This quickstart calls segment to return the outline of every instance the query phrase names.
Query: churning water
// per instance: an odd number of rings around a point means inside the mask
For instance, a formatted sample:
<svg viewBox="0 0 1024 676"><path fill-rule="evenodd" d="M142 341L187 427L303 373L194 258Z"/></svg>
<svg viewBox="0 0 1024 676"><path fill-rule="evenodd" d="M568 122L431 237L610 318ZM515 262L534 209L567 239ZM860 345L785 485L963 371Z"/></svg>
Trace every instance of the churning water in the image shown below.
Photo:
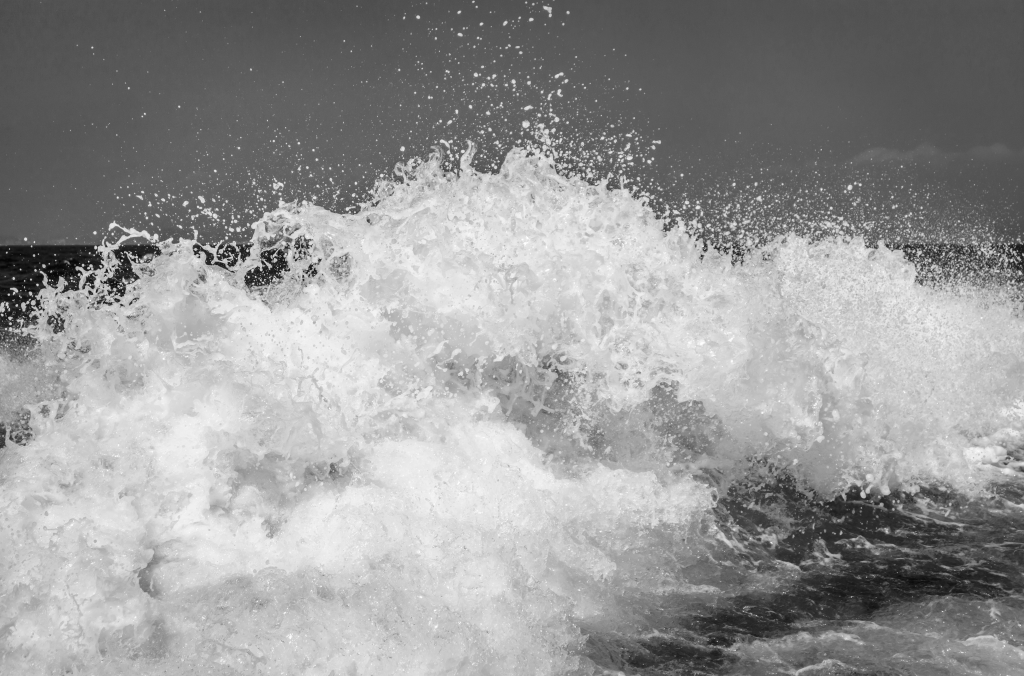
<svg viewBox="0 0 1024 676"><path fill-rule="evenodd" d="M854 240L781 239L735 262L663 223L627 192L560 176L547 158L513 150L498 173L445 174L436 159L408 167L358 214L338 215L313 206L284 206L253 225L254 256L218 264L194 255L192 242L164 242L134 263L135 281L116 287L114 254L79 284L42 290L29 344L0 357L0 413L7 443L0 457L0 672L115 674L528 674L627 673L792 674L1024 674L1024 484L1015 470L1024 446L1024 324L1019 303L1006 287L922 285L904 254Z"/></svg>

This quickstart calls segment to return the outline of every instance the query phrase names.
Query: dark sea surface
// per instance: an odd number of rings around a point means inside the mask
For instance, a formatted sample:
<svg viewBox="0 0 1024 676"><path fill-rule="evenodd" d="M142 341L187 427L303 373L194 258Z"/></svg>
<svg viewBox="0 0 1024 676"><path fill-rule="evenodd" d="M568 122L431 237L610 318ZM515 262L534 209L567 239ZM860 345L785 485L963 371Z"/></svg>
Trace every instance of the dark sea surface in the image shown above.
<svg viewBox="0 0 1024 676"><path fill-rule="evenodd" d="M81 269L93 269L99 265L100 259L95 247L54 245L56 246L0 246L0 302L5 302L12 306L18 306L34 297L43 286L47 278L54 284L60 278L65 278L71 283L76 283L81 274Z"/></svg>

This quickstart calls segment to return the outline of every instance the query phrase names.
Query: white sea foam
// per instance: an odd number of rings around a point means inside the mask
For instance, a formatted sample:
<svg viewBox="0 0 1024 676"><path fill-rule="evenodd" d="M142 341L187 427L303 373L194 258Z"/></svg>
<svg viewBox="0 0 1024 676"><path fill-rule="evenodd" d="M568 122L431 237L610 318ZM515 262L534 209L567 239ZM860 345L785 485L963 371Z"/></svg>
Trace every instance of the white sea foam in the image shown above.
<svg viewBox="0 0 1024 676"><path fill-rule="evenodd" d="M849 622L839 631L807 631L772 640L761 640L737 647L739 659L727 673L754 676L809 675L871 673L888 670L915 676L1020 673L1024 668L1024 652L1019 647L1023 637L1020 630L1024 609L1019 597L986 600L953 596L919 602L897 604L883 611L871 622Z"/></svg>
<svg viewBox="0 0 1024 676"><path fill-rule="evenodd" d="M715 539L713 476L730 477L758 458L786 467L823 496L856 484L882 492L936 481L975 491L984 480L971 440L1005 441L1024 429L1013 408L1024 394L1024 320L996 293L928 289L914 283L914 269L899 253L853 241L780 240L737 265L662 224L629 193L558 176L549 160L514 150L499 173L445 175L436 161L402 167L400 182L380 184L375 201L353 216L292 204L267 215L252 229L256 250L281 249L291 267L272 285L247 289L244 276L261 264L257 255L232 271L202 264L188 243L165 242L121 299L102 295L102 286L42 293L43 314L61 317L59 333L42 321L32 368L4 362L4 410L28 407L34 439L5 449L0 492L0 622L4 673L29 673L45 666L99 673L192 673L201 667L214 673L569 673L581 668L582 625L628 631L633 618L623 595L710 593L691 572Z"/></svg>

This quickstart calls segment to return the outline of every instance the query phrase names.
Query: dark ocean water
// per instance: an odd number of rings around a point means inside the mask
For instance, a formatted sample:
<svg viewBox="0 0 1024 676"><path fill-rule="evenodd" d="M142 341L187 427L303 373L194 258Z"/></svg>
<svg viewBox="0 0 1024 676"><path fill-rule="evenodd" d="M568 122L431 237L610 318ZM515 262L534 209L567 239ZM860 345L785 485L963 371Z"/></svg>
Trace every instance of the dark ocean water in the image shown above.
<svg viewBox="0 0 1024 676"><path fill-rule="evenodd" d="M469 225L463 230L386 201L375 229L318 210L280 211L257 227L258 260L236 245L213 251L172 244L121 250L106 265L94 248L0 247L0 299L6 303L0 470L3 532L19 553L0 554L0 672L107 673L309 673L982 674L1024 674L1024 422L1012 406L1021 399L1020 316L1010 294L965 297L963 289L983 278L1007 290L1020 280L1020 248L998 258L962 247L909 247L889 259L850 243L800 244L742 264L693 255L676 269L695 308L706 302L719 319L660 324L674 301L649 284L670 261L613 288L659 255L653 247L616 273L576 257L581 236L595 253L630 231L601 220L605 211L632 224L627 202L590 205L605 230L567 230L539 254ZM731 338L719 338L702 363L666 365L681 348L634 343L657 367L618 389L611 373L589 380L604 364L599 340L572 345L566 328L533 323L556 303L582 317L567 294L597 277L608 280L583 301L601 309L594 335L609 336L647 307L664 305L646 321L673 335L692 332L695 355L719 329L750 346L729 357ZM913 364L892 384L870 366L890 338L867 332L879 315ZM757 294L773 285L802 302L765 320ZM485 303L458 295L494 283L488 246L500 252L503 290ZM447 213L487 188L446 186ZM541 281L580 271L559 295L541 296ZM443 244L393 224L412 212ZM884 304L892 293L919 299L890 317ZM738 359L747 359L740 385L718 390ZM65 281L69 290L36 304L45 276L51 288ZM965 327L937 347L927 341L955 325ZM740 315L755 326L744 336L727 324ZM968 362L985 334L993 338L972 367ZM620 300L643 287L646 306ZM820 295L816 273L839 289ZM352 288L375 307L372 312L353 302ZM661 246L657 231L634 247ZM834 308L843 292L858 302Z"/></svg>

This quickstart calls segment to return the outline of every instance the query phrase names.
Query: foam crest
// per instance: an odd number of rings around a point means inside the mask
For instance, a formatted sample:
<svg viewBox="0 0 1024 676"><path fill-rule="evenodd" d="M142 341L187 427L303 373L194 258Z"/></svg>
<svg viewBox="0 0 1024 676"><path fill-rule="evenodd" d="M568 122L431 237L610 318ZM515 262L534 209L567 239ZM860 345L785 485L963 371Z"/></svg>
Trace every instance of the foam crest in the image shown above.
<svg viewBox="0 0 1024 676"><path fill-rule="evenodd" d="M1011 410L1022 397L1019 374L1022 367L1021 317L1015 303L999 292L968 288L936 289L914 283L915 270L899 252L865 247L860 241L807 243L799 240L780 241L744 269L759 281L762 316L757 319L756 356L748 365L748 379L722 397L725 417L742 422L731 427L736 438L766 435L774 446L768 452L787 464L802 463L814 486L839 490L851 483L869 484L881 489L912 486L917 480L948 482L966 491L984 480L962 456L966 441L1019 423Z"/></svg>

